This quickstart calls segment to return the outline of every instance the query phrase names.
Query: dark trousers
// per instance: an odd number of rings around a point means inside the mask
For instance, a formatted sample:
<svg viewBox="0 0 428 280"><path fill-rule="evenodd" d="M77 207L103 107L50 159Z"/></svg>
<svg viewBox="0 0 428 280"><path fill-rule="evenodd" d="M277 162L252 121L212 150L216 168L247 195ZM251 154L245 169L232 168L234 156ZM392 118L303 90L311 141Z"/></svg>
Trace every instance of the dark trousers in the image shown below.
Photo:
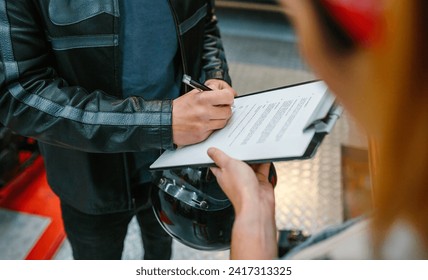
<svg viewBox="0 0 428 280"><path fill-rule="evenodd" d="M81 212L63 202L61 204L62 214L65 230L73 251L73 255L74 259L89 260L121 259L124 245L124 240L127 234L128 224L135 215L140 227L144 251L144 259L149 260L153 260L170 259L172 239L161 226L157 220L151 207L146 207L141 210L99 215L92 215Z"/></svg>

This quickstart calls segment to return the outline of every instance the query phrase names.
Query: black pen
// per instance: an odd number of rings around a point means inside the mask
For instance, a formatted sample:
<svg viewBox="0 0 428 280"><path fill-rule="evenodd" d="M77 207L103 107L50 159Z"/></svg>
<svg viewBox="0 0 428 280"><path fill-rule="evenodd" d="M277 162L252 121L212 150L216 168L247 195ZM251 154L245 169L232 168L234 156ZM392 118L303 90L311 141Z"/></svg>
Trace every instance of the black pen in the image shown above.
<svg viewBox="0 0 428 280"><path fill-rule="evenodd" d="M205 85L204 85L201 83L192 79L189 75L184 74L183 77L182 82L192 87L193 88L197 89L202 92L203 91L212 91L212 89ZM235 107L233 104L231 107L232 111Z"/></svg>
<svg viewBox="0 0 428 280"><path fill-rule="evenodd" d="M184 74L183 77L182 82L192 87L193 88L197 89L201 91L211 91L212 89L205 85L199 82L194 80L188 75Z"/></svg>

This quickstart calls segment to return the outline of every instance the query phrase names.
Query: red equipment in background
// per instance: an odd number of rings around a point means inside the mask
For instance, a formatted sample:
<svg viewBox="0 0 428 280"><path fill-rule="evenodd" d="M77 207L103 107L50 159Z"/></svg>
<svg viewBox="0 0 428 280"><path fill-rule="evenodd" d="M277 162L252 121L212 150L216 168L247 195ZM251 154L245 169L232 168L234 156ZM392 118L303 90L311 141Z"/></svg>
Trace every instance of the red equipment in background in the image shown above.
<svg viewBox="0 0 428 280"><path fill-rule="evenodd" d="M36 215L48 218L50 223L34 245L29 251L25 259L51 259L65 238L65 233L63 228L60 210L59 200L56 195L52 192L46 180L46 174L44 168L43 160L39 154L37 147L37 143L31 139L16 135L6 128L0 126L0 208L15 211L19 213L24 213ZM28 233L22 232L22 234L30 234Z"/></svg>

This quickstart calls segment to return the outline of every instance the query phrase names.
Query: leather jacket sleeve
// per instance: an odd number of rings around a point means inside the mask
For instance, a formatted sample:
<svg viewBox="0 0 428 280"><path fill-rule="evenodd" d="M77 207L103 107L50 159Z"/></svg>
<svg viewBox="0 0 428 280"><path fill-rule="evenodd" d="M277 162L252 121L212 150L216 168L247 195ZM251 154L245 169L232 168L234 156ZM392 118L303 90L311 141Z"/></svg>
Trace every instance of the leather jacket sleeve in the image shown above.
<svg viewBox="0 0 428 280"><path fill-rule="evenodd" d="M89 91L82 87L70 85L58 75L54 67L54 60L42 26L41 20L33 1L0 0L0 122L23 136L34 137L38 141L66 148L90 152L115 152L140 151L148 148L173 149L171 121L172 100L146 101L138 97L119 99L100 90Z"/></svg>
<svg viewBox="0 0 428 280"><path fill-rule="evenodd" d="M228 67L224 50L221 38L220 32L217 25L217 18L215 13L215 9L214 0L209 1L208 14L208 18L205 29L204 45L203 56L203 69L205 73L206 79L221 79L227 81L231 86L231 79L228 73Z"/></svg>

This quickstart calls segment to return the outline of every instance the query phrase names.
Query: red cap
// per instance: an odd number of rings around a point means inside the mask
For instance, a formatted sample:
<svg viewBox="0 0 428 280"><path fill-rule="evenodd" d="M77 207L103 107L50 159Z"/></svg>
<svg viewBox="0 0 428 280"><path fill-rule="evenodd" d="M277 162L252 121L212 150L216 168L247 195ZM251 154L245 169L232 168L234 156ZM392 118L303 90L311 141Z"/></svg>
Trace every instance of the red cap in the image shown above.
<svg viewBox="0 0 428 280"><path fill-rule="evenodd" d="M321 2L329 13L351 38L358 42L365 44L370 44L379 39L381 22L382 4L382 0L321 0Z"/></svg>

